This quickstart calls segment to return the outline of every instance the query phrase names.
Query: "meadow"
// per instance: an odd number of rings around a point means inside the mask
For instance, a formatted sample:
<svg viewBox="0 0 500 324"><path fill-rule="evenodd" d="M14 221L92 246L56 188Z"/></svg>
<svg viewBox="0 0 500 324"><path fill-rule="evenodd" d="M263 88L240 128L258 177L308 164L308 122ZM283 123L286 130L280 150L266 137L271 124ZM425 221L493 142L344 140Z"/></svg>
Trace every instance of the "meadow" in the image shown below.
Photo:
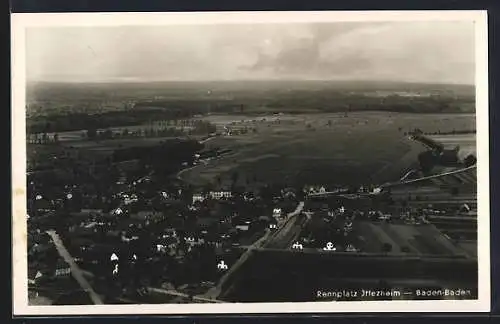
<svg viewBox="0 0 500 324"><path fill-rule="evenodd" d="M470 129L475 123L475 115L467 114L435 115L380 112L355 112L347 115L343 113L270 116L257 119L246 116L221 116L213 115L204 117L222 128L229 125L232 129L245 128L250 130L246 134L218 137L205 143L206 148L230 149L231 153L195 167L182 173L182 179L196 185L202 185L209 182L224 186L231 185L235 180L237 185L249 187L258 186L265 183L296 184L354 185L376 181L393 181L415 165L418 153L424 151L425 147L408 139L405 133L417 127L427 132L444 132L462 129Z"/></svg>

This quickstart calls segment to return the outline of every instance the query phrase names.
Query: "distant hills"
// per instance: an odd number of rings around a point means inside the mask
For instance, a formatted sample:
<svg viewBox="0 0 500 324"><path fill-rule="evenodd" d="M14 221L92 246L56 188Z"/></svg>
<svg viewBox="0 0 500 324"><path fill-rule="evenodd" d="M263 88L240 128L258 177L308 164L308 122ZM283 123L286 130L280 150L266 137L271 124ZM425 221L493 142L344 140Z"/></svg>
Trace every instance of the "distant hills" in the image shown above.
<svg viewBox="0 0 500 324"><path fill-rule="evenodd" d="M122 90L151 91L155 90L159 91L172 90L203 90L230 91L234 90L239 91L245 90L249 91L278 90L288 89L289 90L324 90L328 89L333 90L356 91L388 91L392 90L397 91L419 91L442 92L452 92L458 95L468 95L473 96L475 92L475 85L428 83L396 82L384 81L361 81L303 80L246 80L242 81L166 81L144 82L96 82L92 83L68 82L64 83L60 82L31 82L27 84L27 88L29 95L39 91L50 90L57 88L69 90L70 89L86 89L119 91Z"/></svg>
<svg viewBox="0 0 500 324"><path fill-rule="evenodd" d="M417 113L475 113L475 87L468 85L433 84L390 82L350 81L215 81L213 82L161 82L139 83L55 83L49 82L31 83L27 85L27 125L30 132L80 130L90 123L98 127L107 127L140 124L151 120L182 119L189 118L197 114L213 113L234 114L253 114L288 113L292 114L346 112L355 111L383 111Z"/></svg>

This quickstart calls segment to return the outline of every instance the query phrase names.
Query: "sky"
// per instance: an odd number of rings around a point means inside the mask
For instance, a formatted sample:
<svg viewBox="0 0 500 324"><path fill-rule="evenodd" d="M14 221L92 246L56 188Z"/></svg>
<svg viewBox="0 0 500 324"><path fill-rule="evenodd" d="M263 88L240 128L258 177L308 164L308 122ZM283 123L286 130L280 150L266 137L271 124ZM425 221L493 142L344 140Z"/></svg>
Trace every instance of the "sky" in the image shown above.
<svg viewBox="0 0 500 324"><path fill-rule="evenodd" d="M180 80L184 81L237 80L364 80L439 83L473 84L475 72L474 55L474 26L472 22L354 22L277 24L187 25L98 27L32 27L26 30L26 81L97 82L130 81L138 82Z"/></svg>

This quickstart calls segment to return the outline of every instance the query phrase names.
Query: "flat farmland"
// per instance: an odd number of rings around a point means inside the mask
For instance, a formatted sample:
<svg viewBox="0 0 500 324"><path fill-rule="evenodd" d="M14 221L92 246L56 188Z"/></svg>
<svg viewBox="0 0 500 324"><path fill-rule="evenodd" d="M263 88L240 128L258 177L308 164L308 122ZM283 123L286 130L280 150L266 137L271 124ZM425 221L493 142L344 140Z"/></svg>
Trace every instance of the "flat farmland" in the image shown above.
<svg viewBox="0 0 500 324"><path fill-rule="evenodd" d="M364 221L357 223L358 234L363 242L362 247L365 252L382 253L384 244L390 244L392 249L391 252L396 253L401 253L403 247L407 248L409 253L428 255L460 255L464 254L463 249L450 241L438 230L432 225L412 225L379 223L372 223Z"/></svg>
<svg viewBox="0 0 500 324"><path fill-rule="evenodd" d="M253 116L207 116L206 120L215 123L221 130L225 126L234 129L247 128L246 134L214 138L205 144L207 149L215 148L229 149L230 153L197 166L182 173L181 177L192 184L201 185L210 182L219 182L223 185L230 184L235 178L238 185L251 186L266 183L308 183L346 185L365 183L372 181L392 181L398 179L416 163L418 154L426 149L422 146L417 144L405 137L403 133L418 128L428 132L446 132L455 129L469 129L475 124L474 115L448 115L406 114L379 112L370 113L328 114Z"/></svg>

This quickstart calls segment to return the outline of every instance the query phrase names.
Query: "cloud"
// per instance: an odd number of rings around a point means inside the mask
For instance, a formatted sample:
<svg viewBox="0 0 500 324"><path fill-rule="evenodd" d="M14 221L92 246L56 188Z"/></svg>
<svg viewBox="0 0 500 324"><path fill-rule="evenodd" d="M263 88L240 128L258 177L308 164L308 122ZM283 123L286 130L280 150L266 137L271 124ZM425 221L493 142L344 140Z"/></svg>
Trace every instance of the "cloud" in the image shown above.
<svg viewBox="0 0 500 324"><path fill-rule="evenodd" d="M446 22L429 22L373 23L355 22L355 23L220 25L204 25L149 27L42 28L30 29L27 33L27 78L31 80L63 80L86 81L131 79L145 80L288 79L374 79L412 81L472 82L474 74L474 29L472 23Z"/></svg>
<svg viewBox="0 0 500 324"><path fill-rule="evenodd" d="M319 78L355 78L392 79L405 78L412 81L472 82L474 78L474 44L473 25L465 25L461 23L408 23L389 23L352 26L341 32L329 32L328 26L321 26L320 33L316 27L308 38L296 39L294 43L282 48L273 55L259 53L258 59L253 65L245 68L252 70L270 69L279 74L294 76L315 76Z"/></svg>

